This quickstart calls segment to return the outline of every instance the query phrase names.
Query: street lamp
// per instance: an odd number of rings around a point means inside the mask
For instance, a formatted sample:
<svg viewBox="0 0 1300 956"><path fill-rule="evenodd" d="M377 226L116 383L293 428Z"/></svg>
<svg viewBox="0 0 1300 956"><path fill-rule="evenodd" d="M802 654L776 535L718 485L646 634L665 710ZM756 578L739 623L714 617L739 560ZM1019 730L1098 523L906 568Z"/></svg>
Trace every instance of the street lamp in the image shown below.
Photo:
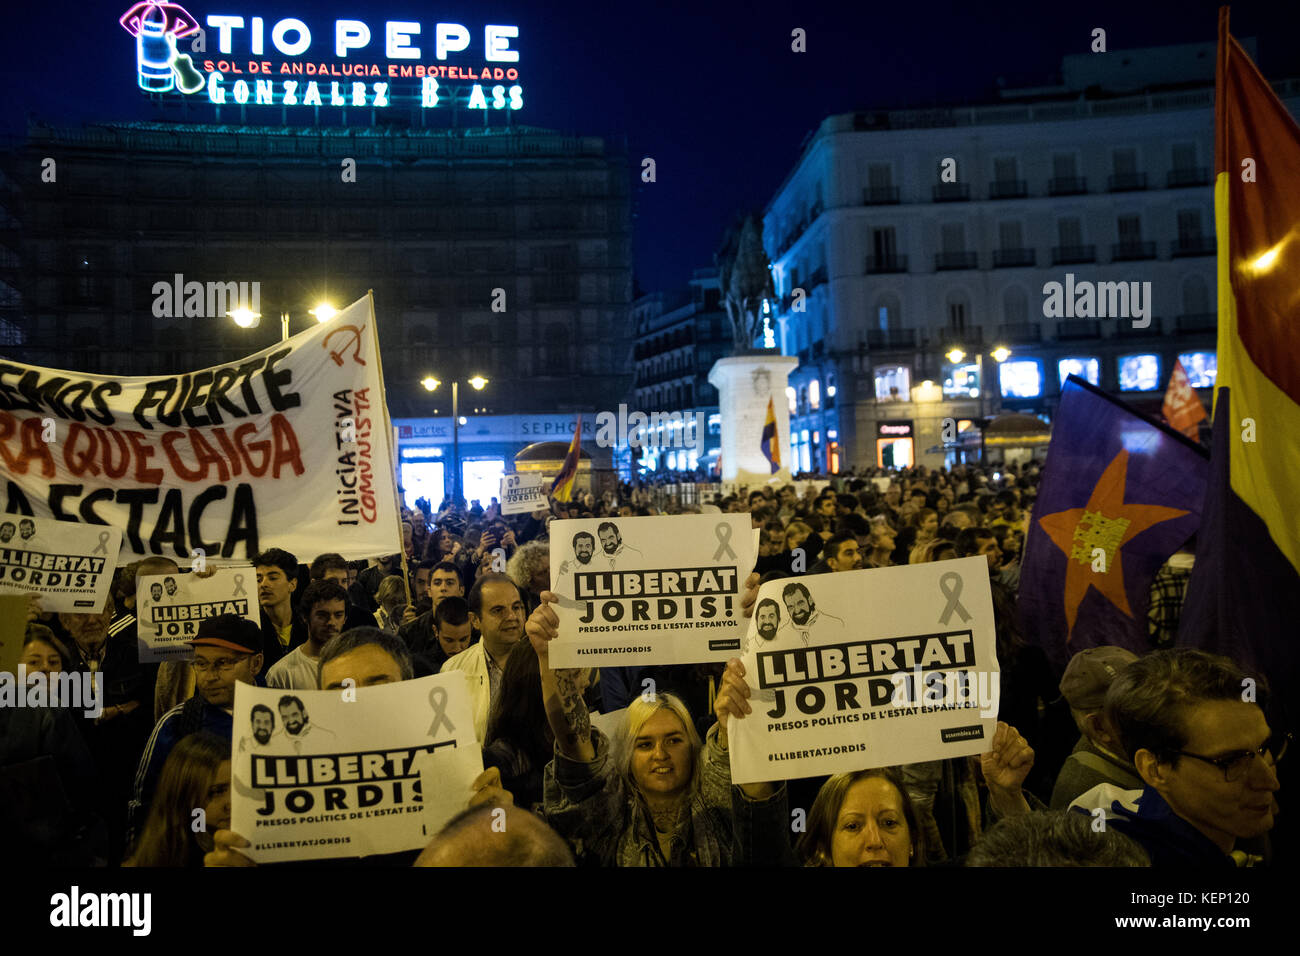
<svg viewBox="0 0 1300 956"><path fill-rule="evenodd" d="M458 438L459 428L466 421L459 416L458 399L458 390L459 380L453 379L452 384L453 453L453 503L459 503L461 496L461 481ZM489 382L488 379L480 375L474 375L466 381L477 391L481 391ZM441 384L440 380L429 374L420 383L429 392L435 391Z"/></svg>
<svg viewBox="0 0 1300 956"><path fill-rule="evenodd" d="M256 328L260 323L261 314L253 312L247 308L239 307L226 313L240 328ZM318 323L324 323L339 312L328 303L322 302L308 312L316 318ZM289 337L289 330L290 312L282 311L280 315L281 325L281 341L287 341Z"/></svg>
<svg viewBox="0 0 1300 956"><path fill-rule="evenodd" d="M975 356L977 361L977 375L979 383L979 417L981 421L981 451L980 458L981 464L985 463L985 450L984 439L988 422L985 413L985 399L988 389L984 373L984 355L983 351L977 351ZM1011 356L1011 350L1004 346L998 345L989 354L999 366ZM960 347L953 347L945 354L949 361L955 365L963 361L967 354Z"/></svg>
<svg viewBox="0 0 1300 956"><path fill-rule="evenodd" d="M338 314L338 310L333 307L329 302L321 302L314 309L309 310L309 314L315 316L318 322L322 324Z"/></svg>

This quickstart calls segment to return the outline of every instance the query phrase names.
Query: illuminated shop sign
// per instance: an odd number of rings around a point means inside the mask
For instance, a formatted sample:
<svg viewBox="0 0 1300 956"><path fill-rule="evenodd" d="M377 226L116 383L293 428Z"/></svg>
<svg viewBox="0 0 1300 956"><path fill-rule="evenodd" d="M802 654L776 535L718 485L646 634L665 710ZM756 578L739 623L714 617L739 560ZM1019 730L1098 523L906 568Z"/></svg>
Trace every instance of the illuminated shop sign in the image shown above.
<svg viewBox="0 0 1300 956"><path fill-rule="evenodd" d="M120 23L137 41L137 86L151 94L179 93L205 99L213 105L370 107L376 108L417 103L425 110L453 104L470 109L515 111L524 107L523 88L519 81L519 51L511 46L520 33L517 26L488 24L473 30L460 23L345 19L310 23L304 19L212 14L200 21L178 4L143 0L121 16Z"/></svg>
<svg viewBox="0 0 1300 956"><path fill-rule="evenodd" d="M878 435L882 437L900 437L912 435L912 423L909 421L878 422Z"/></svg>

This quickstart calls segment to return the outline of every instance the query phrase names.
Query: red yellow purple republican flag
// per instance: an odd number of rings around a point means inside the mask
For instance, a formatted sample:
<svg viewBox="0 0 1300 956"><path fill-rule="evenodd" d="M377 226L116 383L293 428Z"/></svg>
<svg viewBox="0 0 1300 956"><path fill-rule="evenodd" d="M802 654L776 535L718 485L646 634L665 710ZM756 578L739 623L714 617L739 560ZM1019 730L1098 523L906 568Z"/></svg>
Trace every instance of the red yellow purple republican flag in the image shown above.
<svg viewBox="0 0 1300 956"><path fill-rule="evenodd" d="M570 502L578 468L580 453L580 442L582 417L580 412L577 416L572 439L560 469L550 488L550 495L556 500L562 502Z"/></svg>
<svg viewBox="0 0 1300 956"><path fill-rule="evenodd" d="M1215 199L1218 254L1218 360L1211 473L1197 555L1180 624L1179 642L1225 654L1268 678L1282 701L1300 687L1295 682L1296 618L1290 597L1300 592L1300 513L1296 492L1300 481L1300 192L1295 180L1300 169L1300 127L1228 29L1228 9L1220 8L1216 86L1216 168Z"/></svg>
<svg viewBox="0 0 1300 956"><path fill-rule="evenodd" d="M1175 361L1163 402L1162 413L1165 420L1171 427L1194 440L1199 440L1199 423L1207 418L1206 410L1199 397L1191 385L1185 370L1179 360Z"/></svg>
<svg viewBox="0 0 1300 956"><path fill-rule="evenodd" d="M765 421L761 436L760 446L762 453L769 462L771 473L775 474L780 469L781 461L777 422L773 400L770 396Z"/></svg>

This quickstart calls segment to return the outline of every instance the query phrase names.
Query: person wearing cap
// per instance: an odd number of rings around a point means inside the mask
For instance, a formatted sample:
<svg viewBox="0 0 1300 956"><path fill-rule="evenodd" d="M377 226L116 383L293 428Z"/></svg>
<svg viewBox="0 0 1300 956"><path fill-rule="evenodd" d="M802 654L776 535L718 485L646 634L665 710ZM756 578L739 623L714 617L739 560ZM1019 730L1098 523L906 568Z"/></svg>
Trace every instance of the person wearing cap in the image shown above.
<svg viewBox="0 0 1300 956"><path fill-rule="evenodd" d="M155 727L144 749L136 775L129 810L130 823L128 841L144 820L159 776L168 756L179 740L199 730L210 732L227 741L233 737L233 707L236 682L256 684L263 664L263 635L258 625L238 615L221 615L202 620L193 641L186 642L195 650L192 662L196 680L195 693L189 700L165 713Z"/></svg>
<svg viewBox="0 0 1300 956"><path fill-rule="evenodd" d="M1057 776L1050 803L1052 810L1064 810L1079 796L1101 784L1110 784L1124 790L1140 790L1144 786L1132 762L1127 759L1113 729L1105 722L1103 708L1107 691L1115 677L1138 658L1132 651L1114 646L1099 646L1080 651L1071 658L1060 683L1060 690L1082 735Z"/></svg>

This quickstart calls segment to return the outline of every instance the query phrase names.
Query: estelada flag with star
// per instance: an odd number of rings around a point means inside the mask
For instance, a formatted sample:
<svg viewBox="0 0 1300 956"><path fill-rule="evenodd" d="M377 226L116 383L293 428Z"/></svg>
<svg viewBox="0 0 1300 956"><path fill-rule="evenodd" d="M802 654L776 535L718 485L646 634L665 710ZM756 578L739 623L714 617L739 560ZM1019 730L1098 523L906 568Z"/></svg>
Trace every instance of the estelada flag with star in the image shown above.
<svg viewBox="0 0 1300 956"><path fill-rule="evenodd" d="M1300 165L1300 127L1229 31L1227 9L1220 10L1216 105L1216 218L1218 281L1218 346L1211 481L1205 509L1206 517L1180 623L1178 642L1231 656L1239 665L1266 676L1275 689L1274 701L1295 707L1297 634L1294 598L1300 588L1300 374L1300 192L1295 181Z"/></svg>
<svg viewBox="0 0 1300 956"><path fill-rule="evenodd" d="M1023 637L1041 646L1056 667L1061 670L1076 651L1099 645L1118 645L1140 654L1150 650L1147 620L1152 580L1162 564L1198 530L1208 474L1207 451L1181 434L1072 375L1064 384L1025 545L1018 596Z"/></svg>

